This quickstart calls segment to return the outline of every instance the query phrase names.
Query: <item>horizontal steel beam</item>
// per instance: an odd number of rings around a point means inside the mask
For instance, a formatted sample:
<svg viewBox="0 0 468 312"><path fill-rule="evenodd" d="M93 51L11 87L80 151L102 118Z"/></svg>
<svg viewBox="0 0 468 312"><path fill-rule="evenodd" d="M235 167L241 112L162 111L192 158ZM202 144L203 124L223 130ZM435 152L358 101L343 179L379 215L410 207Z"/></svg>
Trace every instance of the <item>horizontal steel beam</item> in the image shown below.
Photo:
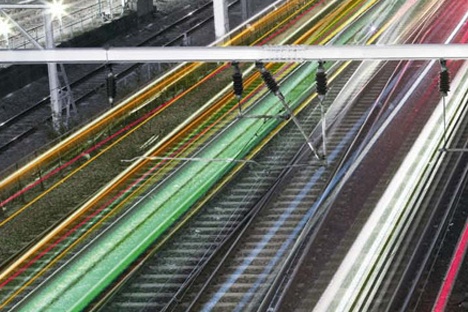
<svg viewBox="0 0 468 312"><path fill-rule="evenodd" d="M43 9L50 9L50 5L46 4L0 4L0 9Z"/></svg>
<svg viewBox="0 0 468 312"><path fill-rule="evenodd" d="M303 45L295 46L263 46L245 47L241 46L231 47L153 47L111 48L107 49L99 48L66 48L47 50L0 50L0 63L29 64L38 64L51 62L60 63L151 63L159 62L164 63L173 63L186 61L191 62L225 62L235 60L243 62L263 61L268 62L287 62L321 60L418 60L441 59L468 59L468 44L413 44L411 45L381 45L359 46L307 46Z"/></svg>

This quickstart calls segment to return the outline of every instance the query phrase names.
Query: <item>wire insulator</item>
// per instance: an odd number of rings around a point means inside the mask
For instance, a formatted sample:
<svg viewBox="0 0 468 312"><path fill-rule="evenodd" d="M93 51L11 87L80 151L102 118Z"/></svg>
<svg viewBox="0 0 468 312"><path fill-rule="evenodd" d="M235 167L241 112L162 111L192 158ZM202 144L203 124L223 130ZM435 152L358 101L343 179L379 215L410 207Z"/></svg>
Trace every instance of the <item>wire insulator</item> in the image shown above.
<svg viewBox="0 0 468 312"><path fill-rule="evenodd" d="M272 77L271 73L267 71L264 71L260 74L262 74L262 77L265 83L271 92L275 94L279 91L279 87L277 83L273 77Z"/></svg>
<svg viewBox="0 0 468 312"><path fill-rule="evenodd" d="M242 97L243 91L243 78L241 73L239 72L235 72L232 76L233 82L233 86L234 94L238 97Z"/></svg>
<svg viewBox="0 0 468 312"><path fill-rule="evenodd" d="M317 93L322 96L325 96L328 90L328 86L327 75L323 66L323 62L319 62L319 66L317 70L315 79L316 81L316 85Z"/></svg>
<svg viewBox="0 0 468 312"><path fill-rule="evenodd" d="M447 95L450 90L450 76L448 70L443 70L440 72L439 89L440 91L443 96L447 96Z"/></svg>
<svg viewBox="0 0 468 312"><path fill-rule="evenodd" d="M264 63L260 61L256 61L255 64L255 65L257 68L258 69L261 71L264 71L265 70L264 65Z"/></svg>
<svg viewBox="0 0 468 312"><path fill-rule="evenodd" d="M239 67L239 63L237 62L232 62L232 65L234 69L234 72L232 76L233 82L233 89L234 93L239 99L242 97L243 91L243 77Z"/></svg>
<svg viewBox="0 0 468 312"><path fill-rule="evenodd" d="M263 62L257 61L255 64L262 76L262 78L269 89L272 93L277 94L279 93L279 87L276 81L271 74L267 69L265 69Z"/></svg>
<svg viewBox="0 0 468 312"><path fill-rule="evenodd" d="M106 78L107 91L107 95L109 100L110 105L113 105L114 99L116 98L117 86L115 76L113 72L112 68L109 64L108 69L108 74Z"/></svg>
<svg viewBox="0 0 468 312"><path fill-rule="evenodd" d="M326 94L328 90L327 83L327 76L325 72L317 72L316 75L316 84L317 92L318 94L323 96L326 95Z"/></svg>

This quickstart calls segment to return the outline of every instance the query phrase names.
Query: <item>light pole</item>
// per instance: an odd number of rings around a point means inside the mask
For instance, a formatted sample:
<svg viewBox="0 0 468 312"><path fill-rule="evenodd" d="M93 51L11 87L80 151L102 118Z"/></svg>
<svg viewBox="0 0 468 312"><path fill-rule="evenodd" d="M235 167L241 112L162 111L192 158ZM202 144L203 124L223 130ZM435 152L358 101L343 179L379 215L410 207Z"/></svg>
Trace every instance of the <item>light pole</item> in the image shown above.
<svg viewBox="0 0 468 312"><path fill-rule="evenodd" d="M57 63L47 63L48 71L49 82L50 98L52 114L52 124L55 131L59 132L61 127L62 107L60 97L59 99L60 83L58 77ZM52 15L52 9L47 9L43 11L44 22L45 38L45 49L54 49L55 45L53 32Z"/></svg>
<svg viewBox="0 0 468 312"><path fill-rule="evenodd" d="M6 20L2 19L0 19L0 31L4 38L6 43L6 48L9 49L9 37L10 27Z"/></svg>
<svg viewBox="0 0 468 312"><path fill-rule="evenodd" d="M216 39L219 39L223 37L229 30L228 8L227 1L225 0L213 0L214 17L215 31Z"/></svg>
<svg viewBox="0 0 468 312"><path fill-rule="evenodd" d="M98 12L100 18L101 16L102 18L102 7L101 0L98 0L98 8L99 14Z"/></svg>
<svg viewBox="0 0 468 312"><path fill-rule="evenodd" d="M55 50L55 45L53 29L53 21L55 17L61 21L62 14L65 14L64 7L61 0L55 0L47 4L0 4L0 11L6 19L0 19L0 31L8 39L9 26L13 25L16 28L39 50ZM68 124L70 106L75 107L70 87L64 69L63 65L61 65L61 74L67 91L63 90L59 78L59 73L57 63L53 62L47 62L49 82L52 122L53 127L55 131L59 132L62 127L62 111L65 102L67 109L67 119L64 124ZM44 47L38 42L12 18L3 10L8 9L23 9L42 10L44 25L45 43Z"/></svg>
<svg viewBox="0 0 468 312"><path fill-rule="evenodd" d="M249 17L250 13L250 4L249 0L241 0L242 19L242 21L246 21Z"/></svg>

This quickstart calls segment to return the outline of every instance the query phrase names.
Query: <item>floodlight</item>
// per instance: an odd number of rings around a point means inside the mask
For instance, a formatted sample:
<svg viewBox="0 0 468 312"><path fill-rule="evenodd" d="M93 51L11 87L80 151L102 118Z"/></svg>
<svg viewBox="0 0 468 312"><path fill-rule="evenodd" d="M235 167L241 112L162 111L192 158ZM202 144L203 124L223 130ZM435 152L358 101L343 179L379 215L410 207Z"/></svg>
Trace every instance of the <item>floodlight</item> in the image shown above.
<svg viewBox="0 0 468 312"><path fill-rule="evenodd" d="M8 38L9 32L10 34L11 27L9 23L5 20L4 19L0 19L0 33L6 38Z"/></svg>
<svg viewBox="0 0 468 312"><path fill-rule="evenodd" d="M66 13L65 9L66 9L65 5L63 4L62 0L53 0L53 2L51 2L47 5L49 5L49 9L53 19L56 18L57 18L60 22L62 18Z"/></svg>

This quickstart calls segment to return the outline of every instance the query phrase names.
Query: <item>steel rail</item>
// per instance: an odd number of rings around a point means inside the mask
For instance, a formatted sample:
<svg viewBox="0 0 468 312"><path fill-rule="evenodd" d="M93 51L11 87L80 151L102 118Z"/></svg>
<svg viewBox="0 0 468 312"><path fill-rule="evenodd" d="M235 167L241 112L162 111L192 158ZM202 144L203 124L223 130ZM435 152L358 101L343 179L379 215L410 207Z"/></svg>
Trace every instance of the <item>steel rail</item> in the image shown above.
<svg viewBox="0 0 468 312"><path fill-rule="evenodd" d="M44 196L50 190L48 190L37 198L31 201L25 206L9 218L3 221L0 225L5 223L7 222L17 215L23 211L29 206L33 204L36 201ZM93 160L88 160L82 165L78 168L74 170L71 174L67 175L64 179L68 179L73 173L77 172L82 169ZM283 23L279 23L279 25L275 25L277 26L270 30L275 32L275 29L280 28L280 26L284 24ZM261 36L259 40L263 40L261 39L268 35L268 33L263 36ZM103 154L103 152L100 152L98 156ZM59 184L63 182L65 180L61 180ZM173 100L180 98L178 97ZM108 150L107 148L104 150ZM182 96L183 94L179 95ZM111 144L114 145L116 144Z"/></svg>
<svg viewBox="0 0 468 312"><path fill-rule="evenodd" d="M192 11L191 11L171 24L158 31L149 38L146 39L136 45L137 47L149 44L158 37L178 26L184 22L198 17L194 14L199 14L211 6L213 4L209 2ZM35 110L41 106L47 104L50 100L50 96L47 97L17 114L0 123L0 130L10 125L17 120L30 112ZM183 39L185 34L191 34L214 18L212 14L210 16L200 21L195 25L184 31L179 35L161 46L170 46ZM106 69L106 65L101 65L71 83L72 87L76 86L87 80L90 77ZM120 79L126 76L136 68L142 65L140 64L135 64L121 72L116 73L116 80ZM95 93L95 89L77 99L76 102L80 102L82 100ZM30 131L34 131L35 127L34 127L17 136L16 141L18 137L22 137L28 135ZM0 147L0 151L10 145L15 143L12 142L8 142ZM235 0L228 5L230 7L236 4L241 0ZM104 82L99 86L105 86ZM46 120L50 120L49 116Z"/></svg>
<svg viewBox="0 0 468 312"><path fill-rule="evenodd" d="M223 302L223 307L227 306L226 305L226 302ZM263 261L265 261L264 259ZM244 281L243 283L245 283ZM228 300L227 298L226 300ZM239 308L238 306L237 308ZM274 287L274 286L273 285L273 287Z"/></svg>
<svg viewBox="0 0 468 312"><path fill-rule="evenodd" d="M124 186L128 176L132 176L141 169L152 162L151 157L155 155L160 155L161 151L169 149L180 136L176 135L171 137L172 139L161 147L157 146L146 155L133 164L130 168L125 171L125 175L116 181L111 181L110 185L114 186L113 188L103 189L104 193L97 196L93 201L85 203L83 206L58 227L53 229L48 235L19 259L21 261L23 257L24 260L31 259L26 254L33 254L40 251L36 249L44 245L44 240L49 241L53 245L52 239L55 237L63 237L60 233L67 232L69 225L74 224L79 217L85 214L91 214L92 209L97 206L101 209L106 207L97 204L99 201L116 189L130 190L131 188ZM67 252L90 234L94 230L124 205L129 199L128 195L123 201L119 202L117 207L104 216L82 235L58 255L43 268L32 277L9 298L0 305L2 307L9 303L15 296L21 292L44 273L59 260L65 256ZM195 120L190 122L188 127L185 127L179 132L188 137L189 130L194 130L210 116L214 114L216 110L224 105L215 105L206 111ZM134 193L138 193L150 180L146 180L143 184L138 186ZM181 150L177 150L177 154L183 152L190 145L183 145ZM150 171L155 168L159 168L159 163L149 171L154 174L158 174ZM167 166L171 162L163 163ZM30 253L32 249L35 253ZM164 167L157 171L165 169Z"/></svg>
<svg viewBox="0 0 468 312"><path fill-rule="evenodd" d="M311 151L304 144L294 155L288 164L279 174L274 184L252 209L239 226L232 234L217 247L216 253L225 247L228 249L222 256L221 260L211 272L198 292L196 296L192 299L190 304L186 311L190 311L203 294L204 290L215 277L218 272L223 269L223 264L226 262L236 249L238 244L250 225L265 206L269 203L280 187L284 186L284 179L288 178L288 175L291 171L302 159L304 155ZM302 102L303 104L298 107L294 112L296 116L305 108L305 106L318 96L314 93ZM194 276L189 279L188 286L197 278L209 263L217 254L213 254ZM341 66L330 78L331 83L347 68L350 63L348 62ZM271 137L265 139L248 159L253 158L271 139ZM289 123L283 123L275 130L274 134L278 133ZM181 297L171 299L171 305L176 303ZM313 133L320 127L317 125L312 133ZM239 165L239 171L242 165ZM225 244L229 241L229 245Z"/></svg>
<svg viewBox="0 0 468 312"><path fill-rule="evenodd" d="M243 155L246 151L242 152L242 150L239 151L235 146L241 144L243 145L242 141L244 140L244 134L247 133L252 136L252 130L253 132L257 131L257 122L253 120L249 119L244 119L239 121L241 124L237 123L234 127L234 131L233 131L227 135L222 137L229 138L229 140L233 140L234 146L230 144L226 145L219 145L219 147L215 147L215 145L210 145L209 150L214 148L217 152L215 153L224 153L225 150L230 151L229 153L235 152L236 153L243 153L238 157L243 157ZM160 204L165 208L157 208L160 209L170 209L171 215L167 217L167 211L163 213L161 223L157 227L158 229L162 227L166 227L168 222L172 224L174 222L173 218L181 213L180 211L185 211L185 209L188 209L186 201L190 199L184 199L183 204L181 203L182 207L178 208L179 209L174 209L174 207L169 207L165 204L170 201L169 197L163 196L163 203ZM212 166L216 169L214 171L210 169L209 170L206 168L213 168L204 163L200 165L193 165L201 171L199 172L206 171L202 174L204 174L206 178L207 173L211 178L207 180L213 179L219 175L220 173L224 174L224 166L231 166L234 164L226 164L228 165L216 163L216 166ZM190 184L193 183L191 177L186 178L182 178L181 185L178 181L176 190L170 186L171 192L178 192L177 189L181 188L186 190ZM267 104L261 107L256 107L256 109L265 110L265 109L269 110L271 109L276 112L278 110L279 110L278 106L274 106L275 102L270 100ZM267 133L271 127L274 127L277 121L275 120L269 123L269 127L263 128L263 134ZM261 138L255 136L256 140L250 141L249 145L256 144L256 141ZM151 216L152 219L160 217L152 211ZM135 257L139 254L131 253L131 256L129 253L128 257ZM128 242L126 241L124 245L130 244L131 246L135 245L131 242L133 241ZM149 243L147 239L144 243L145 245ZM178 198L171 194L171 198ZM235 110L235 107L231 107L231 110ZM88 278L92 277L94 275L89 275ZM143 209L148 211L148 207ZM184 196L178 193L176 193L180 196ZM113 271L115 275L116 270L113 270ZM100 236L103 234L101 233L98 235ZM192 199L193 195L190 195L191 197ZM129 240L126 237L125 240ZM97 249L97 246L93 247ZM135 230L131 233L136 232ZM142 200L141 198L138 202ZM148 222L147 220L143 222ZM123 225L121 223L120 227ZM135 252L137 250L132 250ZM125 265L127 263L122 263ZM108 283L108 281L110 280L106 279ZM193 194L192 191L190 194ZM172 182L176 183L175 181ZM228 114L231 115L233 114ZM208 182L203 182L206 183ZM128 229L128 224L127 227ZM124 230L127 231L129 230ZM154 235L156 234L151 234ZM87 260L82 260L85 261ZM127 266L123 267L124 268ZM117 269L120 270L122 269ZM67 274L69 273L64 273Z"/></svg>
<svg viewBox="0 0 468 312"><path fill-rule="evenodd" d="M191 300L191 303L187 309L187 311L191 310L198 300L204 291L204 290L208 285L209 284L211 279L213 279L217 271L218 271L222 268L224 261L228 258L229 258L230 253L236 248L235 244L236 245L245 230L246 230L245 227L241 234L239 234L234 243L230 244L229 251L224 255L222 260L221 261L216 267L214 271L209 277L204 284L204 286L198 291L195 299ZM346 62L338 71L338 73L336 73L331 77L330 81L333 81L340 72L344 70L349 64L349 62ZM297 158L300 154L301 150L296 156ZM335 168L334 171L338 170L339 169ZM313 97L317 96L314 93ZM378 37L376 36L375 35L374 39ZM318 127L316 127L317 131ZM255 214L254 216L251 218L254 218ZM260 307L261 311L262 307ZM309 101L308 99L307 102ZM250 223L251 219L249 222Z"/></svg>
<svg viewBox="0 0 468 312"><path fill-rule="evenodd" d="M448 155L437 149L432 152L430 164L426 168L422 176L420 184L414 189L412 196L415 198L411 201L412 207L418 208L408 220L402 230L399 239L392 243L392 254L387 257L394 261L387 261L387 265L382 269L385 279L392 277L394 273L390 268L390 263L395 266L403 259L394 255L406 250L410 253L416 252L420 247L417 243L418 248L414 248L414 245L409 242L409 237L414 236L415 226L420 223L420 216L426 213L425 207L423 202L426 197L431 195L428 185L432 185L438 181L437 173L443 170L444 165L447 161ZM451 141L456 142L455 136L463 125L463 121L466 121L467 113L466 106L452 104L455 108L451 118L450 125L446 130L453 134ZM448 222L447 217L454 212L453 206L460 199L459 195L454 194L449 203L443 222ZM454 91L465 95L457 98L454 95L451 100L454 103L461 104L466 102L466 92L464 87L458 87L459 91ZM461 186L465 181L468 168L463 168L458 172L461 177L455 193L462 191ZM368 298L373 298L377 301L387 293L387 288L380 286L379 291L381 294L378 298L376 289ZM412 293L414 286L405 285L405 293ZM421 243L422 235L417 234L416 240ZM438 146L444 146L443 139L439 139ZM441 230L437 229L433 230L434 232L440 234ZM374 305L368 304L367 307L375 306L379 306L378 304ZM416 283L418 280L412 280L410 284ZM419 271L420 262L417 269L414 271ZM459 164L460 158L455 161ZM458 71L461 75L463 69ZM429 208L429 213L434 216ZM429 230L426 226L424 231ZM434 240L438 237L434 235ZM378 285L377 281L374 285ZM410 288L409 292L407 288Z"/></svg>
<svg viewBox="0 0 468 312"><path fill-rule="evenodd" d="M110 297L123 286L126 281L138 270L142 262L156 252L172 238L174 234L186 224L192 217L198 213L205 203L222 189L227 181L231 180L244 166L246 162L240 164L235 167L224 177L222 181L215 186L207 195L203 197L199 203L187 213L183 220L175 224L156 246L143 258L139 260L139 264L135 266L132 266L131 270L116 284L109 290L103 298L98 301L94 306L99 307L109 300ZM268 142L287 124L281 123L278 127L269 134L253 151L244 158L247 161L257 154L264 145ZM236 108L234 105L229 111L231 114ZM258 79L260 78L256 72L253 77ZM261 85L257 85L256 89L265 88ZM251 93L258 93L254 89ZM248 82L252 77L250 77L245 81ZM245 97L243 103L249 98ZM93 311L99 308L92 308Z"/></svg>

